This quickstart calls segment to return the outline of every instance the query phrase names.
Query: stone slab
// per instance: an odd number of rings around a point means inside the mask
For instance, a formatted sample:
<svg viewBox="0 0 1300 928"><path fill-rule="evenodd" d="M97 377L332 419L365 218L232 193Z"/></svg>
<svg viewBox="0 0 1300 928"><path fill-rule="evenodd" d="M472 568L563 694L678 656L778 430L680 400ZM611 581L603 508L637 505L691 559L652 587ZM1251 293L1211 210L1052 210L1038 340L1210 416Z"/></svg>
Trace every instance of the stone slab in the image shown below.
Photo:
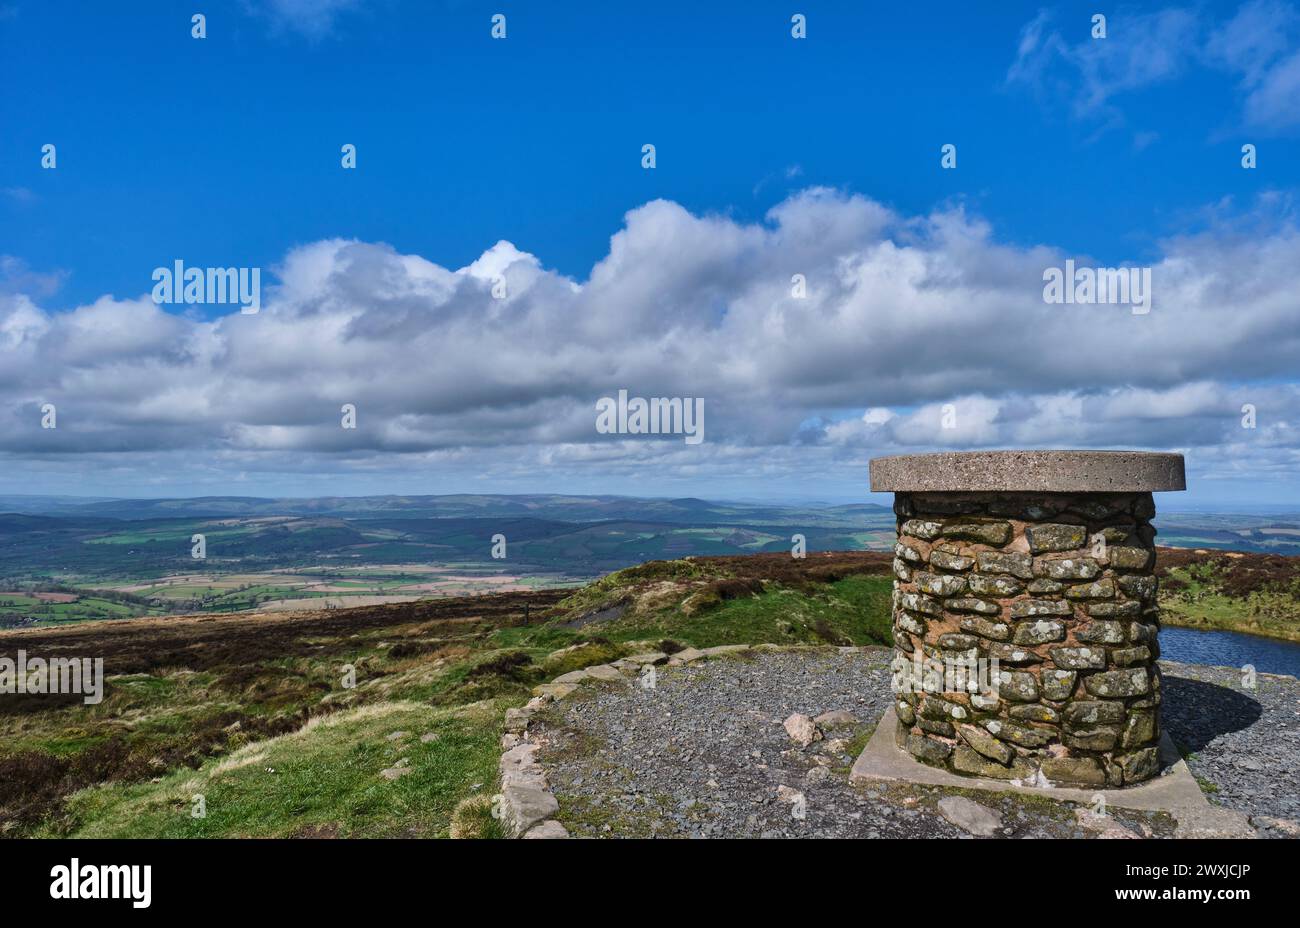
<svg viewBox="0 0 1300 928"><path fill-rule="evenodd" d="M1185 490L1184 458L1181 454L1116 451L1023 451L955 452L884 457L870 460L870 489L876 492L1110 492L1145 492Z"/></svg>
<svg viewBox="0 0 1300 928"><path fill-rule="evenodd" d="M1162 734L1160 744L1162 772L1157 777L1132 787L1117 789L1050 788L1017 786L1007 781L960 775L921 763L897 746L894 735L897 718L891 706L885 713L868 743L853 765L850 775L850 783L862 784L878 781L900 781L924 785L996 792L1012 792L1093 806L1099 794L1108 806L1148 811L1165 811L1177 820L1176 836L1181 837L1255 837L1254 831L1243 814L1210 804L1167 734Z"/></svg>

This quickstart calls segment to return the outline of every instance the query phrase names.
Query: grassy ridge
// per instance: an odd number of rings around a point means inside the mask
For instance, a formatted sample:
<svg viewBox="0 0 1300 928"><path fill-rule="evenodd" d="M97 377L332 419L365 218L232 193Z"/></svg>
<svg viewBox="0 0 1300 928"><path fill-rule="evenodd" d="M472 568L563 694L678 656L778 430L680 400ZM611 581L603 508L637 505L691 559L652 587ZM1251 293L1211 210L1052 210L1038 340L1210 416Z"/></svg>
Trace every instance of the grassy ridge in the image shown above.
<svg viewBox="0 0 1300 928"><path fill-rule="evenodd" d="M662 562L622 571L578 592L513 593L314 613L144 619L0 634L0 654L104 654L110 679L104 702L91 708L70 697L59 706L42 697L7 697L0 705L0 834L58 836L436 836L495 833L489 809L504 710L528 699L533 686L565 672L672 640L673 646L760 642L860 644L888 642L890 585L884 555L840 553L793 561L786 555ZM206 816L193 817L197 795L204 797ZM355 671L356 686L342 686L348 666Z"/></svg>

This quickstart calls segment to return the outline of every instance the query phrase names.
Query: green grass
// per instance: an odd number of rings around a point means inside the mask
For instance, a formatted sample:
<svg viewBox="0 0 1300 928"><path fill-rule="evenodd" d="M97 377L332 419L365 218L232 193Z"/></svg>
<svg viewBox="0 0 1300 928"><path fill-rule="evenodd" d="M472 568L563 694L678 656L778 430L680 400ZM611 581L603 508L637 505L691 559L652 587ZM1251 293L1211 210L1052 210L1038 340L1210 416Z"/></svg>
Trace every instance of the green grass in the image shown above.
<svg viewBox="0 0 1300 928"><path fill-rule="evenodd" d="M42 600L36 597L10 593L9 595L0 598L0 610L11 608L34 606L42 605Z"/></svg>
<svg viewBox="0 0 1300 928"><path fill-rule="evenodd" d="M1160 597L1161 619L1165 625L1195 629L1229 631L1259 635L1291 641L1300 641L1300 590L1255 589L1243 597L1226 595L1220 585L1220 576L1212 564L1195 564L1170 570L1170 575L1182 584L1182 588L1163 590Z"/></svg>
<svg viewBox="0 0 1300 928"><path fill-rule="evenodd" d="M288 735L247 745L227 757L206 762L198 771L176 770L157 783L100 785L72 795L59 828L45 828L44 836L133 838L146 837L283 837L315 833L340 837L412 836L446 837L454 807L463 795L493 791L498 756L498 707L482 704L441 710L405 700L345 711ZM390 782L380 774L405 757L412 772ZM206 816L195 818L196 795L204 797ZM408 732L400 741L387 740L396 731ZM424 744L421 734L436 733L437 739Z"/></svg>
<svg viewBox="0 0 1300 928"><path fill-rule="evenodd" d="M572 629L562 627L564 617L539 627L502 628L492 634L492 641L500 647L522 649L539 656L597 636L615 645L631 641L669 639L698 648L740 643L888 645L892 643L890 610L892 579L878 576L852 576L810 592L773 588L755 596L729 600L686 617L678 607L670 606L655 612ZM565 600L579 603L576 612L590 606L592 599L589 594ZM593 659L565 669L603 662Z"/></svg>
<svg viewBox="0 0 1300 928"><path fill-rule="evenodd" d="M589 608L603 605L614 595L630 590L640 584L658 581L674 581L679 582L717 578L721 573L693 560L676 560L672 561L658 561L617 571L583 586L560 603L559 608L571 613L578 614Z"/></svg>
<svg viewBox="0 0 1300 928"><path fill-rule="evenodd" d="M890 601L892 581L884 577L855 575L812 592L775 588L756 595L726 601L686 617L679 609L669 608L653 615L588 628L614 641L654 637L669 637L699 648L736 643L781 643L890 644Z"/></svg>
<svg viewBox="0 0 1300 928"><path fill-rule="evenodd" d="M1162 597L1160 604L1162 623L1171 626L1207 630L1232 631L1300 642L1300 612L1293 597L1274 593L1252 593L1244 600L1207 591L1200 598L1189 601L1178 596Z"/></svg>
<svg viewBox="0 0 1300 928"><path fill-rule="evenodd" d="M454 826L465 836L490 837L500 833L483 796L493 794L504 710L528 700L532 687L574 669L614 660L667 639L698 647L738 643L869 644L889 641L890 578L857 574L832 583L813 582L796 591L770 582L726 600L716 597L688 610L681 605L718 577L718 569L684 561L637 568L575 593L548 623L523 626L474 621L474 601L465 602L465 618L432 625L415 618L307 639L305 652L288 629L199 672L158 664L148 672L111 677L104 701L0 718L0 763L24 778L40 777L41 765L18 757L52 757L71 765L66 779L42 780L57 789L36 819L0 802L0 832L16 835L122 837L325 836L447 836ZM561 625L587 608L623 596L646 597L623 618L581 628ZM359 686L349 691L338 686L343 663L355 663ZM405 756L412 772L390 782L379 774ZM199 819L190 815L196 794L205 796L207 815ZM398 729L412 734L396 744L385 737ZM426 745L418 737L426 731L440 736Z"/></svg>
<svg viewBox="0 0 1300 928"><path fill-rule="evenodd" d="M810 594L789 590L771 590L754 597L727 601L715 610L703 612L686 619L670 618L665 624L674 636L699 648L739 642L837 643L861 645L891 643L890 610L892 579L883 577L859 576L846 578L830 585L828 589Z"/></svg>
<svg viewBox="0 0 1300 928"><path fill-rule="evenodd" d="M84 596L74 602L66 603L39 603L29 608L26 612L41 625L49 625L92 620L128 618L159 611L91 596Z"/></svg>

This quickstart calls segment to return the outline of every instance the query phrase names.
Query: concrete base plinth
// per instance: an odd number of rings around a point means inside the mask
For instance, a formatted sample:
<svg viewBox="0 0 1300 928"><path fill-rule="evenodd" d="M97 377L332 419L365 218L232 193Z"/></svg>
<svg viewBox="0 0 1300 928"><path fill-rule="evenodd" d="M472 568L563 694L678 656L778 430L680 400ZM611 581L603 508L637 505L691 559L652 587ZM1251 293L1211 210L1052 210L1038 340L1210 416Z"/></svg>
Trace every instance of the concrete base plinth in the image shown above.
<svg viewBox="0 0 1300 928"><path fill-rule="evenodd" d="M1085 789L1062 787L1030 787L1008 781L963 775L922 763L897 746L895 735L898 722L894 709L890 707L880 720L872 737L852 767L849 782L860 785L883 781L996 792L1011 792L1094 806L1100 796L1108 806L1147 811L1166 812L1177 820L1176 836L1181 837L1255 837L1244 814L1210 804L1167 734L1160 738L1161 773L1148 781L1122 789Z"/></svg>

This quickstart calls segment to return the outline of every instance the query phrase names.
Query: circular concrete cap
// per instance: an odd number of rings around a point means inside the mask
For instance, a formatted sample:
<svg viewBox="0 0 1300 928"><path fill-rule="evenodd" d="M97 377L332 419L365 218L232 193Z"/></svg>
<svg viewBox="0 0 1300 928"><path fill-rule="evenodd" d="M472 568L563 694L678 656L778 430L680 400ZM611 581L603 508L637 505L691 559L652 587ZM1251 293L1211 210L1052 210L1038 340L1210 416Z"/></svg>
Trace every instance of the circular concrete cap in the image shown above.
<svg viewBox="0 0 1300 928"><path fill-rule="evenodd" d="M1185 490L1184 458L1181 454L1116 451L989 451L937 453L876 458L870 461L870 489L879 492L1067 492L1143 492Z"/></svg>

